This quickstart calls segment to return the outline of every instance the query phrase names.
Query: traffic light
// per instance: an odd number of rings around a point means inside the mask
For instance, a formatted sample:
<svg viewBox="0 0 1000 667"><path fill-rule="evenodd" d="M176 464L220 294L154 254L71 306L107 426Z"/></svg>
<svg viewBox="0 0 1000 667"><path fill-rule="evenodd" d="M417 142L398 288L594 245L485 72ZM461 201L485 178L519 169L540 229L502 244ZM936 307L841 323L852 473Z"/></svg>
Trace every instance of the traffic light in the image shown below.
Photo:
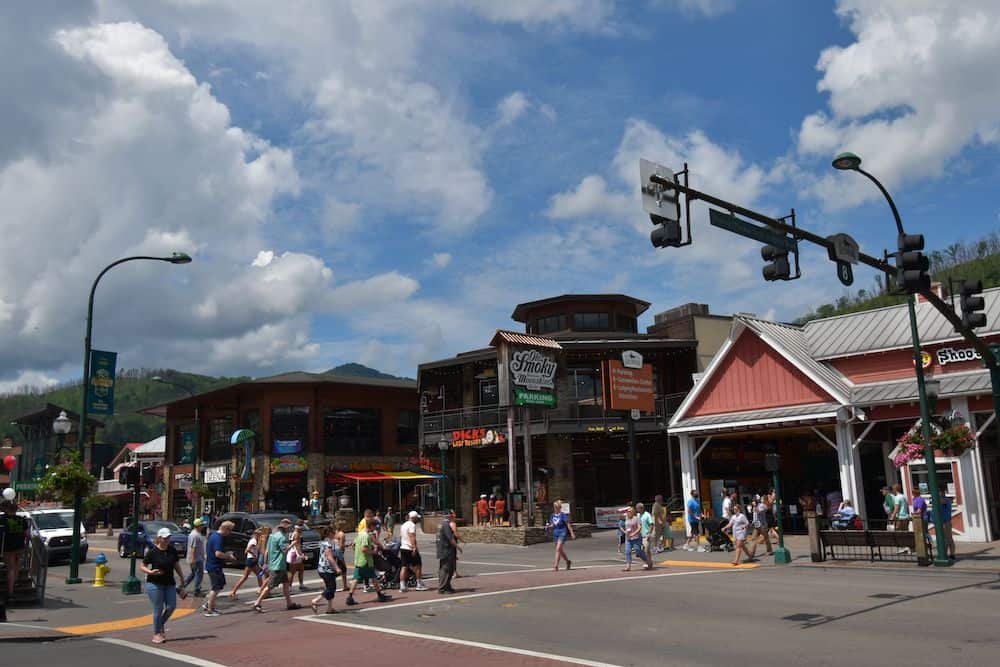
<svg viewBox="0 0 1000 667"><path fill-rule="evenodd" d="M141 477L142 485L148 487L156 483L156 470L153 464L143 464L142 468Z"/></svg>
<svg viewBox="0 0 1000 667"><path fill-rule="evenodd" d="M787 250L771 245L766 245L761 248L761 258L770 263L763 268L762 273L765 280L770 281L790 279L790 267Z"/></svg>
<svg viewBox="0 0 1000 667"><path fill-rule="evenodd" d="M127 487L135 487L138 481L138 468L134 465L123 465L118 471L118 483Z"/></svg>
<svg viewBox="0 0 1000 667"><path fill-rule="evenodd" d="M961 291L961 297L960 301L962 314L962 322L968 328L973 329L986 326L987 322L986 315L982 312L985 308L985 301L981 294L983 290L983 286L981 281L976 281L963 284Z"/></svg>
<svg viewBox="0 0 1000 667"><path fill-rule="evenodd" d="M922 234L900 234L898 238L898 266L902 286L906 292L915 293L930 290L931 280L928 274L929 266L929 259L921 252L924 248L924 238Z"/></svg>
<svg viewBox="0 0 1000 667"><path fill-rule="evenodd" d="M650 239L653 246L657 248L670 247L680 247L682 244L682 235L681 226L679 220L673 220L653 214L649 214L652 222L656 226L650 234Z"/></svg>

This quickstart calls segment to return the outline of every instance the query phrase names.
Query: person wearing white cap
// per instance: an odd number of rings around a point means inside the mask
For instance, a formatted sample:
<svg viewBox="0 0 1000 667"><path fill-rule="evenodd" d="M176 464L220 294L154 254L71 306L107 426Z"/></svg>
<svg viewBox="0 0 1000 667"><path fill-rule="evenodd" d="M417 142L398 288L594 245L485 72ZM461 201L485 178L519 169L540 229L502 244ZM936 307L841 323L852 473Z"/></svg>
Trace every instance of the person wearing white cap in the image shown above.
<svg viewBox="0 0 1000 667"><path fill-rule="evenodd" d="M176 597L179 592L184 597L183 586L184 577L179 563L180 557L170 542L171 532L169 528L163 527L158 531L154 540L154 548L146 549L140 569L146 576L145 590L151 602L154 634L152 640L153 644L162 644L165 640L165 624L176 608ZM174 574L182 583L177 585Z"/></svg>
<svg viewBox="0 0 1000 667"><path fill-rule="evenodd" d="M427 588L422 581L422 561L417 544L416 533L416 527L420 520L419 514L415 511L409 511L408 520L401 525L400 532L400 556L402 567L400 572L399 587L401 593L406 593L408 589L407 584L409 571L412 572L416 580L415 590L424 592Z"/></svg>

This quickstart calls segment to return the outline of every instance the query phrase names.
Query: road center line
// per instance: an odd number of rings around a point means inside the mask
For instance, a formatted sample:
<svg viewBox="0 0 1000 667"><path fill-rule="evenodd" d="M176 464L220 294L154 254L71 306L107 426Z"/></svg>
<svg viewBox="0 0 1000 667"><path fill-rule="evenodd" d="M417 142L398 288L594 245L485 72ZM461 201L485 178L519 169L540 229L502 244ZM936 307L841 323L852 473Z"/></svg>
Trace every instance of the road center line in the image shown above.
<svg viewBox="0 0 1000 667"><path fill-rule="evenodd" d="M185 654L179 653L174 653L168 650L124 640L113 638L97 638L96 641L124 647L134 651L138 651L158 656L179 662L187 664L197 665L199 667L228 667L221 663L213 662Z"/></svg>
<svg viewBox="0 0 1000 667"><path fill-rule="evenodd" d="M303 620L352 629L376 632L415 639L433 641L513 654L593 667L619 667L610 663L600 662L566 656L506 646L420 633L341 621L336 621L313 617L301 617L296 620Z"/></svg>

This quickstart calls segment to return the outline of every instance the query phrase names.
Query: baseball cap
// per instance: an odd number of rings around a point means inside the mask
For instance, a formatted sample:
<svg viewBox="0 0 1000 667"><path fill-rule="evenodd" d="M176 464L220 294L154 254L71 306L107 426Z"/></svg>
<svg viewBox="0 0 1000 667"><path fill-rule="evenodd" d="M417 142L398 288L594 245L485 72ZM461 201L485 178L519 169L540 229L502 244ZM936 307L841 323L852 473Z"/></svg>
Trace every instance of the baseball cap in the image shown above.
<svg viewBox="0 0 1000 667"><path fill-rule="evenodd" d="M410 511L408 514L408 518L412 519L419 518L419 514L415 511Z"/></svg>
<svg viewBox="0 0 1000 667"><path fill-rule="evenodd" d="M283 518L279 523L279 525L285 526L289 526L293 523L287 518Z"/></svg>
<svg viewBox="0 0 1000 667"><path fill-rule="evenodd" d="M487 498L487 495L485 494L481 494L480 498L483 499Z"/></svg>
<svg viewBox="0 0 1000 667"><path fill-rule="evenodd" d="M193 525L195 527L199 527L205 525L204 519L198 518L194 520Z"/></svg>
<svg viewBox="0 0 1000 667"><path fill-rule="evenodd" d="M168 538L171 536L171 532L169 528L163 527L158 530L156 534L157 538Z"/></svg>

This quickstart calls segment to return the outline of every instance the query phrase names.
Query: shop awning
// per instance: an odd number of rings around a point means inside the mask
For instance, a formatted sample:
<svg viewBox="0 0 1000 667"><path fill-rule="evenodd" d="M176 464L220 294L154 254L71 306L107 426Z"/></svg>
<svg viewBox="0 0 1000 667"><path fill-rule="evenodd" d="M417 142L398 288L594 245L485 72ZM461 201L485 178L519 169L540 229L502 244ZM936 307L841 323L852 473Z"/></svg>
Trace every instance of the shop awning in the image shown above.
<svg viewBox="0 0 1000 667"><path fill-rule="evenodd" d="M347 480L359 482L368 481L410 480L427 479L440 479L444 477L443 475L427 471L411 472L412 471L389 472L381 472L372 471L368 472L336 472L331 474Z"/></svg>

